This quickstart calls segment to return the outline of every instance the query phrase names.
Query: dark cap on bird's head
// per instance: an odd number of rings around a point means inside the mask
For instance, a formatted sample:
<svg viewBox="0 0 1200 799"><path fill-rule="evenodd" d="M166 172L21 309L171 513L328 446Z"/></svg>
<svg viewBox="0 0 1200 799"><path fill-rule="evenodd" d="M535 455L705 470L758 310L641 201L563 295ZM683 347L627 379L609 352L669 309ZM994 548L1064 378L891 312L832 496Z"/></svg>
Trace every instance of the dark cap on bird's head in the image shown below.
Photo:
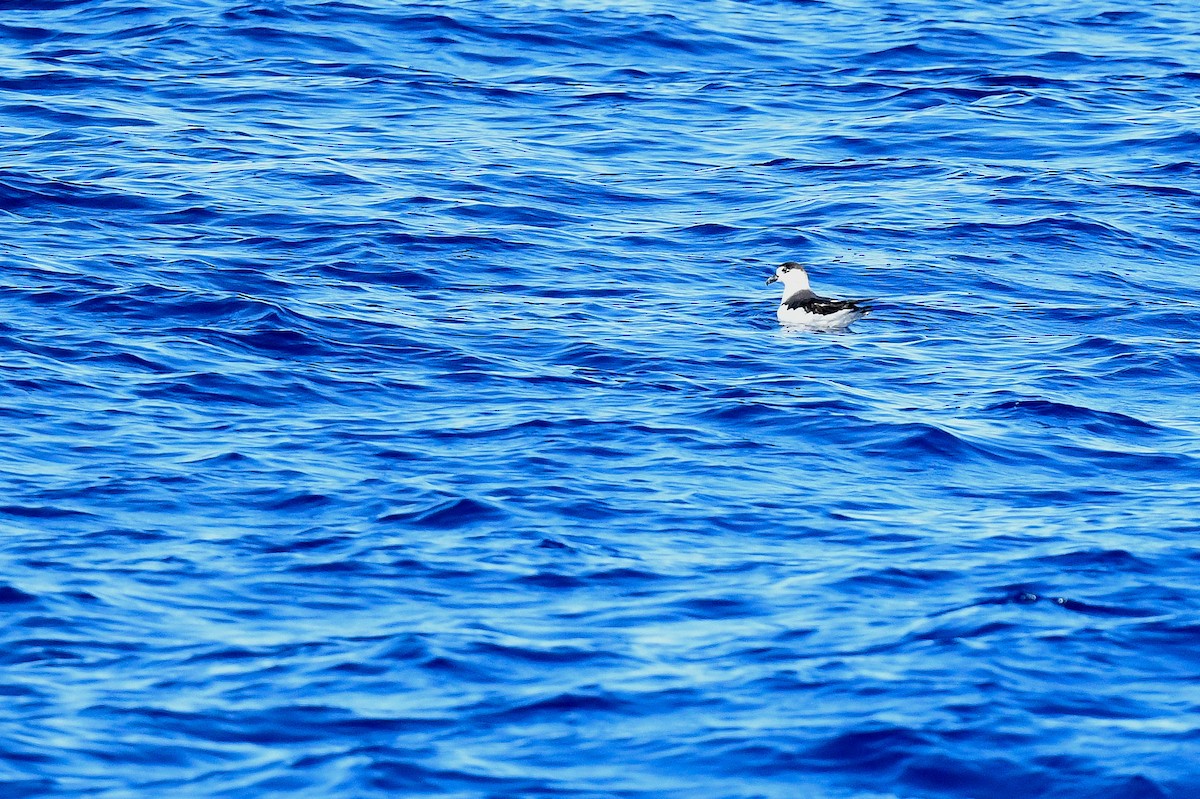
<svg viewBox="0 0 1200 799"><path fill-rule="evenodd" d="M769 285L782 279L790 272L797 269L801 274L806 274L803 265L797 262L790 261L784 263L778 267L773 275L767 279L766 284Z"/></svg>

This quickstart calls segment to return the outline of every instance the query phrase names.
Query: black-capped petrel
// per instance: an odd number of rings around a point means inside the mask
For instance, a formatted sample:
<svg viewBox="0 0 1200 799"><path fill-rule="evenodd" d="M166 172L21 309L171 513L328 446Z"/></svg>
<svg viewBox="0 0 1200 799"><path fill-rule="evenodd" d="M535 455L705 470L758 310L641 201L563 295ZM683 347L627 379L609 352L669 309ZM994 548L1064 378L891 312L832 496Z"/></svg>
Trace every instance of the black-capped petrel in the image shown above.
<svg viewBox="0 0 1200 799"><path fill-rule="evenodd" d="M811 290L808 276L803 265L790 261L780 265L766 283L782 282L784 291L777 313L778 320L785 325L824 329L844 328L873 309L864 304L868 300L839 300L820 297Z"/></svg>

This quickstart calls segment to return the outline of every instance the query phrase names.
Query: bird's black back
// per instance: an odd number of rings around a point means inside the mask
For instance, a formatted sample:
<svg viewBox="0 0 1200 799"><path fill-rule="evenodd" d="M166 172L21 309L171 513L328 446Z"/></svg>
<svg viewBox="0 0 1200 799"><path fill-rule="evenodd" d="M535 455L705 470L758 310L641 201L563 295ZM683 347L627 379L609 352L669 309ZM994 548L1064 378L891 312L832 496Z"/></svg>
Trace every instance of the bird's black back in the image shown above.
<svg viewBox="0 0 1200 799"><path fill-rule="evenodd" d="M861 304L866 300L839 300L820 297L807 288L794 293L782 301L782 306L790 310L799 309L809 313L820 315L827 315L846 310L857 310L865 312L872 309Z"/></svg>

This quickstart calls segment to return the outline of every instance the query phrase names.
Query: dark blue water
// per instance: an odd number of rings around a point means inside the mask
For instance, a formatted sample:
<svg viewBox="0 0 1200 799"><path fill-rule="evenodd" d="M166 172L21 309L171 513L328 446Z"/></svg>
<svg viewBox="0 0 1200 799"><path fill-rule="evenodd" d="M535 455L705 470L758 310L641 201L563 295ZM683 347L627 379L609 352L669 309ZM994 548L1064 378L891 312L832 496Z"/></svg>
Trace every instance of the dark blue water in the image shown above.
<svg viewBox="0 0 1200 799"><path fill-rule="evenodd" d="M1200 795L1200 9L1182 1L1129 6L1099 0L498 2L9 0L0 4L0 414L1 795L5 797L814 797L818 799L1189 799ZM781 260L803 260L822 294L878 298L875 312L842 335L781 330L766 278Z"/></svg>

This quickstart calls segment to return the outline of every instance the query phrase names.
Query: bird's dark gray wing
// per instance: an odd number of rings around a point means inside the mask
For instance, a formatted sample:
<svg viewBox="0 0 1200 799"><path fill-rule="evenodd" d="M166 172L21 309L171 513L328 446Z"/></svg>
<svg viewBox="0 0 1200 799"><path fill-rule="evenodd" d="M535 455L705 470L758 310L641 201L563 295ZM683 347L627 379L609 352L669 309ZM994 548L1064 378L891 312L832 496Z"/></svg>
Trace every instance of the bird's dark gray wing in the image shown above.
<svg viewBox="0 0 1200 799"><path fill-rule="evenodd" d="M792 295L783 301L782 305L789 310L799 309L809 313L820 315L827 315L846 310L856 310L867 311L871 309L861 303L869 302L865 300L839 300L820 297L809 290L802 290Z"/></svg>

